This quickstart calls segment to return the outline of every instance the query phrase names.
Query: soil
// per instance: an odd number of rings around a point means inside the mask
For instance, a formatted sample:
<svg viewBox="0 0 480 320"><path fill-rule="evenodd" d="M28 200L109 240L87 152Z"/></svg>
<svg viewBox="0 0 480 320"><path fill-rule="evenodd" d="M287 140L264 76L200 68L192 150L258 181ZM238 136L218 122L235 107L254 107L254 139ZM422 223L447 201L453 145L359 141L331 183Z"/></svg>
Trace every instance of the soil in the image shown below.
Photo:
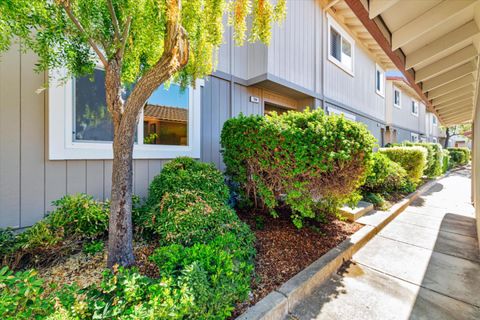
<svg viewBox="0 0 480 320"><path fill-rule="evenodd" d="M267 213L255 212L246 212L238 211L240 218L248 224L256 235L256 247L257 253L255 263L255 276L252 282L252 289L249 300L236 306L232 319L243 313L248 307L253 305L302 270L361 228L361 224L341 221L333 217L327 218L327 223L310 222L301 229L296 228L292 223L287 212L281 213L280 217L274 218Z"/></svg>

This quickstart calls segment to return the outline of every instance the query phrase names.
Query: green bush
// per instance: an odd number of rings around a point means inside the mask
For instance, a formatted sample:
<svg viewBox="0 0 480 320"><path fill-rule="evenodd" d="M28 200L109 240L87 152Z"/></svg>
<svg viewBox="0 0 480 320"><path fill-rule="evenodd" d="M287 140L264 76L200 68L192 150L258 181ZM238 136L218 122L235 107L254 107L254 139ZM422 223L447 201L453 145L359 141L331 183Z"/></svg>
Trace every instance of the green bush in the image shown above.
<svg viewBox="0 0 480 320"><path fill-rule="evenodd" d="M25 263L29 266L29 261L22 261L21 257L30 256L29 260L36 260L38 254L43 253L48 255L47 249L52 249L57 246L61 246L65 242L76 240L93 240L103 237L106 233L108 229L109 209L109 204L95 201L92 196L82 194L68 195L52 203L58 207L45 218L23 232L16 234L10 231L0 231L0 245L3 263L16 269L18 263ZM13 240L13 245L9 245Z"/></svg>
<svg viewBox="0 0 480 320"><path fill-rule="evenodd" d="M179 193L185 190L191 190L202 193L204 198L210 198L225 203L229 200L229 191L225 183L223 174L211 164L203 163L187 157L179 157L166 164L159 175L156 176L151 183L149 188L148 205L153 206L158 204L166 193Z"/></svg>
<svg viewBox="0 0 480 320"><path fill-rule="evenodd" d="M467 148L448 148L449 153L450 155L450 159L452 164L452 168L460 165L467 165L470 160L470 150Z"/></svg>
<svg viewBox="0 0 480 320"><path fill-rule="evenodd" d="M440 144L436 143L419 142L417 143L410 142L406 142L402 144L405 146L419 146L423 147L427 149L427 163L423 174L431 178L436 177L442 174L443 158L443 149Z"/></svg>
<svg viewBox="0 0 480 320"><path fill-rule="evenodd" d="M33 270L13 272L7 267L3 267L0 271L0 313L4 319L35 319L43 317L53 312L53 302L49 299L41 296L44 291L43 280L37 277L37 273Z"/></svg>
<svg viewBox="0 0 480 320"><path fill-rule="evenodd" d="M447 172L450 168L451 164L450 163L450 155L448 150L447 149L443 149L442 168L442 173L443 173Z"/></svg>
<svg viewBox="0 0 480 320"><path fill-rule="evenodd" d="M373 156L373 164L371 169L362 188L362 192L375 193L389 193L399 191L405 186L407 179L407 174L400 164L389 159L385 154L377 152Z"/></svg>
<svg viewBox="0 0 480 320"><path fill-rule="evenodd" d="M145 223L145 228L158 237L161 245L180 244L188 246L197 243L205 243L212 240L219 235L231 232L242 234L249 232L248 226L239 220L234 210L223 203L217 202L211 202L209 203L202 198L202 194L192 191L184 191L180 193L167 193L160 202L160 204L151 210Z"/></svg>
<svg viewBox="0 0 480 320"><path fill-rule="evenodd" d="M224 319L230 316L236 302L246 299L250 290L250 278L253 271L253 264L252 260L254 253L252 236L247 244L240 242L235 234L228 233L216 238L208 244L198 243L190 247L186 247L176 244L160 248L155 251L151 258L158 266L161 274L171 275L189 287L194 298L194 304L189 313L189 318L196 319Z"/></svg>
<svg viewBox="0 0 480 320"><path fill-rule="evenodd" d="M427 149L423 147L417 146L413 146L411 147L402 147L380 148L379 152L386 155L391 160L396 162L402 166L406 171L409 178L416 185L420 180L423 174L427 161Z"/></svg>
<svg viewBox="0 0 480 320"><path fill-rule="evenodd" d="M304 217L315 218L318 207L336 208L353 194L359 186L363 184L370 161L375 140L364 125L346 119L342 116L326 116L321 110L307 111L301 112L288 112L281 115L274 114L267 116L240 116L226 121L221 134L221 144L223 148L223 160L227 167L227 173L238 186L242 199L267 208L275 215L274 209L279 205L279 200L291 207L293 223L300 228Z"/></svg>

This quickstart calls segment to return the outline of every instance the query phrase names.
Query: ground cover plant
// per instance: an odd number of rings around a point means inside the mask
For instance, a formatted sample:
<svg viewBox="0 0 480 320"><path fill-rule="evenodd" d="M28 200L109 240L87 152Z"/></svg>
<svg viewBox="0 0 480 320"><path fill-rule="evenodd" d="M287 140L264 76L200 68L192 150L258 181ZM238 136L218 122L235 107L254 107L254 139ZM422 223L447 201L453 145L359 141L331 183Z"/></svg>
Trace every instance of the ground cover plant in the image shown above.
<svg viewBox="0 0 480 320"><path fill-rule="evenodd" d="M356 195L356 190L364 181L371 160L374 138L364 125L346 119L342 116L327 116L320 110L300 112L288 112L281 115L274 114L267 116L240 116L226 121L221 134L221 144L223 148L223 160L227 167L226 172L239 187L240 194L243 201L258 207L265 207L275 216L275 209L281 204L286 204L291 210L291 217L295 225L301 227L304 218L322 218L322 212L336 211L338 207Z"/></svg>

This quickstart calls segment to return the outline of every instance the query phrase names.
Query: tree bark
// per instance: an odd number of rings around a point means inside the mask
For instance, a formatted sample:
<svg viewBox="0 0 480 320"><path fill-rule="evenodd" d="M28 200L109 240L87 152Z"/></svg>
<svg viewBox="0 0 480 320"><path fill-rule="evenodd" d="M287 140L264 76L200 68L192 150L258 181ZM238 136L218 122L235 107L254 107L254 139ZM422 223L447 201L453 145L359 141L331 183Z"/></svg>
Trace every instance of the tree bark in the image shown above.
<svg viewBox="0 0 480 320"><path fill-rule="evenodd" d="M164 51L158 62L140 78L126 102L121 98L121 65L123 50L118 51L117 56L111 59L106 70L106 77L105 81L107 105L114 125L112 185L109 226L108 253L107 267L112 268L115 264L126 267L131 266L135 263L133 251L132 199L132 193L133 173L132 168L134 139L139 115L146 101L157 88L185 66L188 62L189 55L187 34L179 22L180 12L180 5L179 0L168 0L168 17Z"/></svg>

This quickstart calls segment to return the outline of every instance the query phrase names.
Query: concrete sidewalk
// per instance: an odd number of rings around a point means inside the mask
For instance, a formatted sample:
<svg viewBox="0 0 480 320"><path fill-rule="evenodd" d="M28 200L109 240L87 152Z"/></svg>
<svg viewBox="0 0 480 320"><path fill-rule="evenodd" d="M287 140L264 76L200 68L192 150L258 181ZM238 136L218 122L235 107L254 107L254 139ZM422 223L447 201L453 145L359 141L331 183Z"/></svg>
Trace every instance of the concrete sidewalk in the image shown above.
<svg viewBox="0 0 480 320"><path fill-rule="evenodd" d="M352 260L294 309L287 319L419 319L480 319L480 261L473 208L470 202L470 192L471 186L469 170L459 170L440 180L421 197L415 200L410 206L353 256ZM375 218L373 215L362 218L365 224Z"/></svg>

